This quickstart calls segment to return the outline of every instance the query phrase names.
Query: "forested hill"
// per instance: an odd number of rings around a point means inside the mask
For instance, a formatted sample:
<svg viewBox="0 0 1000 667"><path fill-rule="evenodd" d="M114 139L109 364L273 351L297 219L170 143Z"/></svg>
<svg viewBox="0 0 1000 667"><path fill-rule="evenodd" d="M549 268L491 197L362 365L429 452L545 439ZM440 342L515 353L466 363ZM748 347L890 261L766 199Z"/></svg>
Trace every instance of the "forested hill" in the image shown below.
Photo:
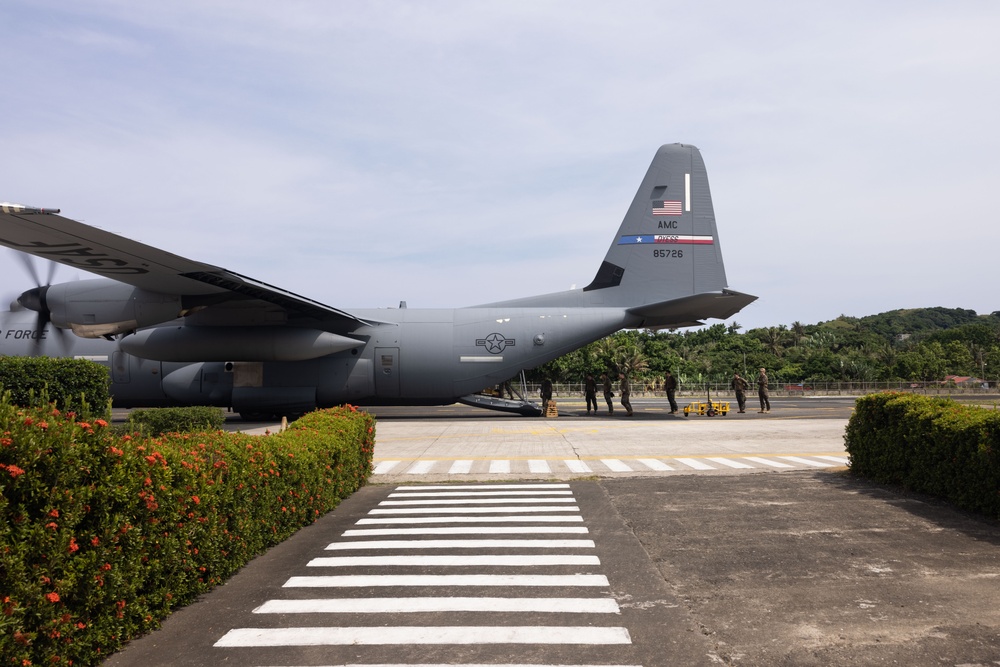
<svg viewBox="0 0 1000 667"><path fill-rule="evenodd" d="M587 373L626 372L637 380L655 384L669 368L685 382L723 382L737 369L740 373L763 367L782 382L907 380L931 382L942 381L950 375L994 379L1000 374L1000 310L984 316L967 309L936 307L897 310L861 317L841 316L833 320L811 324L796 322L742 331L739 323L717 324L697 330L672 332L622 331L532 371L528 378L535 380L547 377L560 382L579 382Z"/></svg>
<svg viewBox="0 0 1000 667"><path fill-rule="evenodd" d="M1000 311L981 316L972 310L936 307L932 308L903 309L857 318L853 318L842 316L833 322L858 323L864 329L888 337L904 335L921 335L971 324L981 324L995 328L1000 325Z"/></svg>

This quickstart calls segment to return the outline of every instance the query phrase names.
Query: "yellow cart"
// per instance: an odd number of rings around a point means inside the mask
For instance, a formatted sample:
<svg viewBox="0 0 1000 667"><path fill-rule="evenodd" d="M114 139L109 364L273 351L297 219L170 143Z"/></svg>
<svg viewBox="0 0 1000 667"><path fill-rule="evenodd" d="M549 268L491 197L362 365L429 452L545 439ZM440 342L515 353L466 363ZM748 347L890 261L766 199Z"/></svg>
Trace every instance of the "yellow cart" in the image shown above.
<svg viewBox="0 0 1000 667"><path fill-rule="evenodd" d="M683 411L686 418L693 413L702 416L714 416L717 414L727 415L730 409L728 401L695 401L684 407Z"/></svg>

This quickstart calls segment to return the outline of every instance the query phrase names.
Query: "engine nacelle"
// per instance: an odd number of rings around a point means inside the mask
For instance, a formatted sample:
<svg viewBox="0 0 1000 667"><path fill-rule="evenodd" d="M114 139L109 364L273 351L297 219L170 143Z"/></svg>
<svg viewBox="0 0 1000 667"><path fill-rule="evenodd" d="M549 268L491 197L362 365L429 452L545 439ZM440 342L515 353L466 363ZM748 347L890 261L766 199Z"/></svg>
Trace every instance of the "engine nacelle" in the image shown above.
<svg viewBox="0 0 1000 667"><path fill-rule="evenodd" d="M142 330L119 340L119 349L136 357L167 362L222 361L300 361L309 360L363 346L363 341L320 330L277 326L232 326L224 327L202 326L168 326Z"/></svg>
<svg viewBox="0 0 1000 667"><path fill-rule="evenodd" d="M47 310L53 324L62 328L70 328L78 336L90 338L123 333L175 319L182 315L181 297L148 291L112 280L102 279L93 279L56 284L27 291L19 300L26 307L40 311Z"/></svg>

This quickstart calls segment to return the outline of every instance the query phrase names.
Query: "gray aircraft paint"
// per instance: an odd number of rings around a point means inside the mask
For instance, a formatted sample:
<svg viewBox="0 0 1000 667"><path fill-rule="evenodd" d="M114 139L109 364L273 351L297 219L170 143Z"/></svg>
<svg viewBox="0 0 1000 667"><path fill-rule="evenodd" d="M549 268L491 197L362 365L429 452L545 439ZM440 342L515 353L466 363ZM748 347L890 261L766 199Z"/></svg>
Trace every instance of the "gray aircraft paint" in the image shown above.
<svg viewBox="0 0 1000 667"><path fill-rule="evenodd" d="M57 215L56 211L0 204L0 244L103 276L29 291L19 299L26 308L0 313L0 355L87 356L110 367L115 404L124 407L190 404L228 406L241 413L288 414L347 402L369 404L447 404L493 386L623 328L692 326L708 318L727 319L757 298L728 289L705 165L696 147L672 143L659 148L592 282L584 288L464 308L448 309L387 309L343 311L218 267L193 261ZM73 330L77 335L57 335L56 327Z"/></svg>

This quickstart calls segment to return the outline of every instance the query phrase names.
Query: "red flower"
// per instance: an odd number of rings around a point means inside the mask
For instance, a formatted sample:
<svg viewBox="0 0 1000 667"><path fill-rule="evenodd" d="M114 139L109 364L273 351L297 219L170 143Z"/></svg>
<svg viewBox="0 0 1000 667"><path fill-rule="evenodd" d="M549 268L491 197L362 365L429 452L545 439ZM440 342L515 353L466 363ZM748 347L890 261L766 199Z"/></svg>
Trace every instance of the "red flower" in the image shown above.
<svg viewBox="0 0 1000 667"><path fill-rule="evenodd" d="M96 421L95 419L95 424L100 427L106 427L108 424L105 420L101 419L97 419Z"/></svg>
<svg viewBox="0 0 1000 667"><path fill-rule="evenodd" d="M200 498L197 496L192 496L191 499L195 504L200 504Z"/></svg>
<svg viewBox="0 0 1000 667"><path fill-rule="evenodd" d="M39 421L41 422L38 422L38 427L43 430L47 430L48 426L47 422L43 421Z"/></svg>
<svg viewBox="0 0 1000 667"><path fill-rule="evenodd" d="M79 545L75 542L75 537L71 537L69 547L69 551L70 553L74 553L80 549Z"/></svg>
<svg viewBox="0 0 1000 667"><path fill-rule="evenodd" d="M24 474L25 470L22 469L15 465L11 464L6 466L6 468L12 478L17 478L19 475ZM1 463L0 467L2 467Z"/></svg>
<svg viewBox="0 0 1000 667"><path fill-rule="evenodd" d="M54 592L46 594L45 598L51 603L57 603L60 601L60 597L57 593Z"/></svg>

